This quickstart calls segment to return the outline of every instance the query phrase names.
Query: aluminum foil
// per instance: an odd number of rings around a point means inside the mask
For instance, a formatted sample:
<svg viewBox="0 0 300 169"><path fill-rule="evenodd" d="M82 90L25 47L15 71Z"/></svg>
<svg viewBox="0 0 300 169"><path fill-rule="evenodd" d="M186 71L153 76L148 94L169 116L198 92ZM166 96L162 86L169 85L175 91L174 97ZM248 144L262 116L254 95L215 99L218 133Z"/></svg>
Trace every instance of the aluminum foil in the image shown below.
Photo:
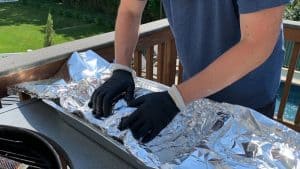
<svg viewBox="0 0 300 169"><path fill-rule="evenodd" d="M37 82L22 84L17 86L24 88L29 89L39 97L50 96L49 91L53 91L52 96L60 99L60 105L67 111L83 118L98 127L105 134L122 142L127 150L147 166L152 168L175 169L189 169L206 168L210 169L227 168L235 168L239 169L250 168L291 168L296 169L300 168L300 134L275 121L270 119L251 109L245 107L223 103L219 103L206 99L198 100L190 104L184 112L180 112L166 128L152 141L147 144L141 144L139 140L135 140L129 130L123 131L118 131L118 125L121 118L128 115L136 109L128 106L124 100L118 101L114 106L113 111L113 115L107 118L99 119L94 118L90 109L87 105L91 95L95 89L101 85L110 77L111 73L110 65L91 51L82 53L74 53L68 61L69 72L71 81L60 87L59 90L47 90L43 91L43 89L53 88L53 84L42 85ZM161 84L141 78L135 78L136 86L135 97L139 97L148 93L162 91L168 88Z"/></svg>
<svg viewBox="0 0 300 169"><path fill-rule="evenodd" d="M89 51L79 53L75 51L67 62L68 70L72 82L78 82L88 77L94 77L98 79L104 79L106 78L101 76L107 76L107 71L110 65L106 60L101 57L91 50L87 50Z"/></svg>
<svg viewBox="0 0 300 169"><path fill-rule="evenodd" d="M30 82L25 82L8 88L8 94L10 95L15 94L19 92L23 92L29 95L33 98L46 99L54 99L59 98L60 94L67 90L67 83L62 79L49 79L47 80L36 81Z"/></svg>

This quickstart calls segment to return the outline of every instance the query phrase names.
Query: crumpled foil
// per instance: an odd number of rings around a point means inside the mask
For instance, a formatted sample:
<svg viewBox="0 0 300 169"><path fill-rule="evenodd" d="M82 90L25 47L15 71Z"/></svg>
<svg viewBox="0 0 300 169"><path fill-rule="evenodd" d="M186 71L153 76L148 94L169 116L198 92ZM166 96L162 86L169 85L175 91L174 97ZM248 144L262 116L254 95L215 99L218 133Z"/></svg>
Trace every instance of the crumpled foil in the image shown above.
<svg viewBox="0 0 300 169"><path fill-rule="evenodd" d="M121 131L118 130L118 125L122 117L126 116L133 112L136 108L128 107L124 100L119 100L114 106L113 111L113 115L107 118L96 119L87 105L90 98L94 90L106 81L110 77L111 73L110 65L103 59L91 51L80 53L74 53L68 61L69 72L71 81L55 89L56 85L48 83L38 82L24 83L16 86L18 90L29 92L41 98L60 98L60 105L67 111L83 118L89 122L99 127L102 132L115 139L121 140L128 151L147 166L152 168L173 169L199 169L205 168L209 169L230 168L244 169L253 168L276 168L280 169L287 168L296 169L300 168L300 134L277 122L270 119L251 109L245 107L223 103L219 103L206 99L200 99L190 104L184 112L180 112L166 128L153 140L146 144L141 144L139 140L135 140L129 130ZM157 92L167 90L168 87L155 82L140 78L135 78L136 86L135 97L139 97L151 92Z"/></svg>
<svg viewBox="0 0 300 169"><path fill-rule="evenodd" d="M15 94L18 92L23 92L29 95L33 98L46 99L54 99L59 98L60 93L61 93L67 90L67 83L62 79L50 79L46 80L37 81L29 82L25 82L8 88L8 94L11 95Z"/></svg>
<svg viewBox="0 0 300 169"><path fill-rule="evenodd" d="M88 77L93 77L102 80L106 80L110 75L110 71L108 71L110 66L109 62L108 62L97 54L91 50L87 50L89 51L79 53L75 51L67 62L68 70L71 80L71 82L76 83Z"/></svg>

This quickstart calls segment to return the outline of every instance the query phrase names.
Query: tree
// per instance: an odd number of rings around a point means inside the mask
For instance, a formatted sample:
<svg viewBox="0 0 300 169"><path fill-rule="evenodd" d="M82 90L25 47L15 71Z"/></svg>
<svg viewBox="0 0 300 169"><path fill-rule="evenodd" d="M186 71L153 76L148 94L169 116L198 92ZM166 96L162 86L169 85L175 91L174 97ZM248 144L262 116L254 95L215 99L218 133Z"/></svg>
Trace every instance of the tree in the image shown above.
<svg viewBox="0 0 300 169"><path fill-rule="evenodd" d="M50 46L54 44L53 40L55 33L54 29L53 28L53 21L51 13L49 11L48 15L47 22L45 26L45 32L44 43L44 47Z"/></svg>

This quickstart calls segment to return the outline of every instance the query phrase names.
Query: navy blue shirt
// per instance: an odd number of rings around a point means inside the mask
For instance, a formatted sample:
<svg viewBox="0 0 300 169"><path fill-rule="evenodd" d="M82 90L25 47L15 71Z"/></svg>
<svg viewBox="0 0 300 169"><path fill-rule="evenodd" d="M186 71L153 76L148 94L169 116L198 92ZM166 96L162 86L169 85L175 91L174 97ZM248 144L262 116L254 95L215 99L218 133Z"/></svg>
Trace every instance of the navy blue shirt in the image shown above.
<svg viewBox="0 0 300 169"><path fill-rule="evenodd" d="M239 15L243 13L249 13L282 5L291 1L289 0L163 0L164 8L170 24L171 29L175 38L178 54L184 70L184 79L186 80L205 68L220 56L240 41L241 33L240 28ZM254 108L260 108L273 101L279 86L281 70L284 55L283 38L282 29L277 42L271 56L261 66L230 86L211 96L209 98L216 101L232 103Z"/></svg>

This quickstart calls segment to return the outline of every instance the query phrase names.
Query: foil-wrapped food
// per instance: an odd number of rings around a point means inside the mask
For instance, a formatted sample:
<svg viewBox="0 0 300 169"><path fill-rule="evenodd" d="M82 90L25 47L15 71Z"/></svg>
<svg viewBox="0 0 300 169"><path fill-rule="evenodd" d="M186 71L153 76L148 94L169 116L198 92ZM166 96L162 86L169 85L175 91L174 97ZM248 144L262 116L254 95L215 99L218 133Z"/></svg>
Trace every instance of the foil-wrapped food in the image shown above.
<svg viewBox="0 0 300 169"><path fill-rule="evenodd" d="M147 166L153 168L173 169L232 168L240 169L257 168L261 169L266 168L290 168L296 169L300 168L300 134L281 124L268 118L253 110L245 107L223 103L219 103L206 99L201 99L189 104L184 112L180 112L166 128L153 140L146 144L142 144L139 140L135 140L129 130L121 131L117 128L122 117L127 116L135 110L134 106L129 108L124 100L120 100L114 105L112 117L99 119L95 118L87 104L94 90L108 79L111 74L110 64L93 52L88 51L81 53L74 53L68 61L68 69L70 78L69 82L53 80L37 82L30 82L17 85L13 88L19 91L25 91L35 97L51 99L60 98L60 104L66 111L76 114L90 123L99 127L103 133L122 142L126 149L133 155ZM136 86L135 97L139 97L148 93L167 90L168 87L155 82L140 78L135 78Z"/></svg>

